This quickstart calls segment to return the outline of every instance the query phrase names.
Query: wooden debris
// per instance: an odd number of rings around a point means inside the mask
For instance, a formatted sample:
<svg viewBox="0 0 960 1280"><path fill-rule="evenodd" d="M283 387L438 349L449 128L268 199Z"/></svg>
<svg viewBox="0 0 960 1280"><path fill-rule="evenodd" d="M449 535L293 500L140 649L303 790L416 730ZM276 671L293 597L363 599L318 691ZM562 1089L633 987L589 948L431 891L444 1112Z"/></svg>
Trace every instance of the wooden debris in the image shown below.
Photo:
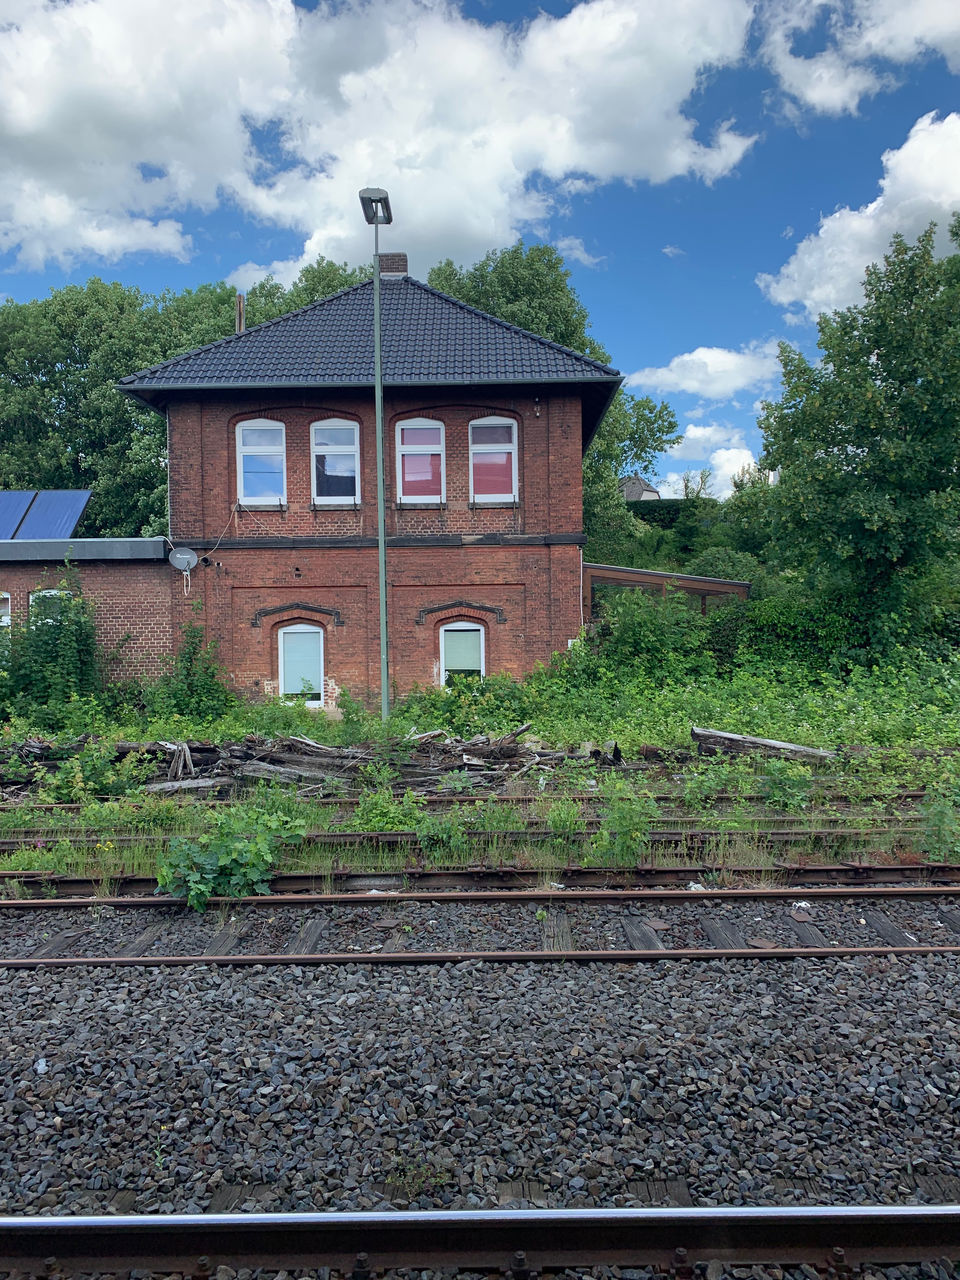
<svg viewBox="0 0 960 1280"><path fill-rule="evenodd" d="M833 760L836 756L835 751L808 747L801 745L707 729L692 727L691 734L700 754L739 753L753 753L784 758L803 760L811 762Z"/></svg>

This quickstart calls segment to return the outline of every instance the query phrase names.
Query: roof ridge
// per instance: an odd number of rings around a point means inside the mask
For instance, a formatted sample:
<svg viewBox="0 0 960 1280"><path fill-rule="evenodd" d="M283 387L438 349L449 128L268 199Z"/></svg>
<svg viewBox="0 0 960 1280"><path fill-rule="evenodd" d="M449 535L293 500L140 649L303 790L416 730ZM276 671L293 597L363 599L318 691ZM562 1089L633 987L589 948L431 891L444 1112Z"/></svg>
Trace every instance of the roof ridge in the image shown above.
<svg viewBox="0 0 960 1280"><path fill-rule="evenodd" d="M520 334L556 351L572 356L606 373L619 375L620 371L612 366L605 364L577 351L484 311L412 277L406 276L406 281L425 292L454 304L461 309L504 328Z"/></svg>
<svg viewBox="0 0 960 1280"><path fill-rule="evenodd" d="M172 366L180 361L234 342L250 333L258 332L328 303L337 298L372 285L372 279L353 285L298 308L267 320L238 332L188 350L119 379L118 386L133 382L164 367Z"/></svg>

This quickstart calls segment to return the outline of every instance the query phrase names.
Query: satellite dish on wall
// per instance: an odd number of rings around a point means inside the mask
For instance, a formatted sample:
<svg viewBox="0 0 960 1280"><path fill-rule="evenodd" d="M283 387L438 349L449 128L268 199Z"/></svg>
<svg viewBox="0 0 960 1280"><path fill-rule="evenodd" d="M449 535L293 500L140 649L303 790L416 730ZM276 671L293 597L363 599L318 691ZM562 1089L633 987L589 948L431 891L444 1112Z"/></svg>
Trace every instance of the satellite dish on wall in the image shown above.
<svg viewBox="0 0 960 1280"><path fill-rule="evenodd" d="M179 547L173 549L169 554L168 559L169 563L175 568L187 574L198 562L198 556L192 549L185 547Z"/></svg>

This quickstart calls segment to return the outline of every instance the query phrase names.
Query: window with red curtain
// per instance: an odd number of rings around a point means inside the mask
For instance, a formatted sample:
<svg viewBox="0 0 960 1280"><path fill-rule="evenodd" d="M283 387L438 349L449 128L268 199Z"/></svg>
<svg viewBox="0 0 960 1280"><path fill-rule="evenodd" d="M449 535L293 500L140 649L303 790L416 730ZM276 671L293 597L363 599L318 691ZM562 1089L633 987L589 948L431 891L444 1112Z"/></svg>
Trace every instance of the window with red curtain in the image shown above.
<svg viewBox="0 0 960 1280"><path fill-rule="evenodd" d="M428 419L411 419L397 423L397 467L400 502L445 502L444 424Z"/></svg>
<svg viewBox="0 0 960 1280"><path fill-rule="evenodd" d="M515 422L504 418L491 417L472 421L470 425L470 484L471 500L477 502L516 502L518 493L517 472L517 426Z"/></svg>

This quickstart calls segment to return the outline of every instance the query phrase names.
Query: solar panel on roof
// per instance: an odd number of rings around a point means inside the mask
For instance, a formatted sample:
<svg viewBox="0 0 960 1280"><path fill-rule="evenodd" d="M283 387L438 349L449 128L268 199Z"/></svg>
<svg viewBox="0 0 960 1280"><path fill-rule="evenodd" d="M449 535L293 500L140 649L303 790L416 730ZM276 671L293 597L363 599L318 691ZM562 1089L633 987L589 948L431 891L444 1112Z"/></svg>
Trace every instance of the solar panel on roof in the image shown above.
<svg viewBox="0 0 960 1280"><path fill-rule="evenodd" d="M36 490L28 491L0 491L0 540L6 540L13 539L18 527L36 495Z"/></svg>
<svg viewBox="0 0 960 1280"><path fill-rule="evenodd" d="M89 490L55 490L38 492L16 534L17 540L34 539L58 539L69 538L73 533L91 495Z"/></svg>

